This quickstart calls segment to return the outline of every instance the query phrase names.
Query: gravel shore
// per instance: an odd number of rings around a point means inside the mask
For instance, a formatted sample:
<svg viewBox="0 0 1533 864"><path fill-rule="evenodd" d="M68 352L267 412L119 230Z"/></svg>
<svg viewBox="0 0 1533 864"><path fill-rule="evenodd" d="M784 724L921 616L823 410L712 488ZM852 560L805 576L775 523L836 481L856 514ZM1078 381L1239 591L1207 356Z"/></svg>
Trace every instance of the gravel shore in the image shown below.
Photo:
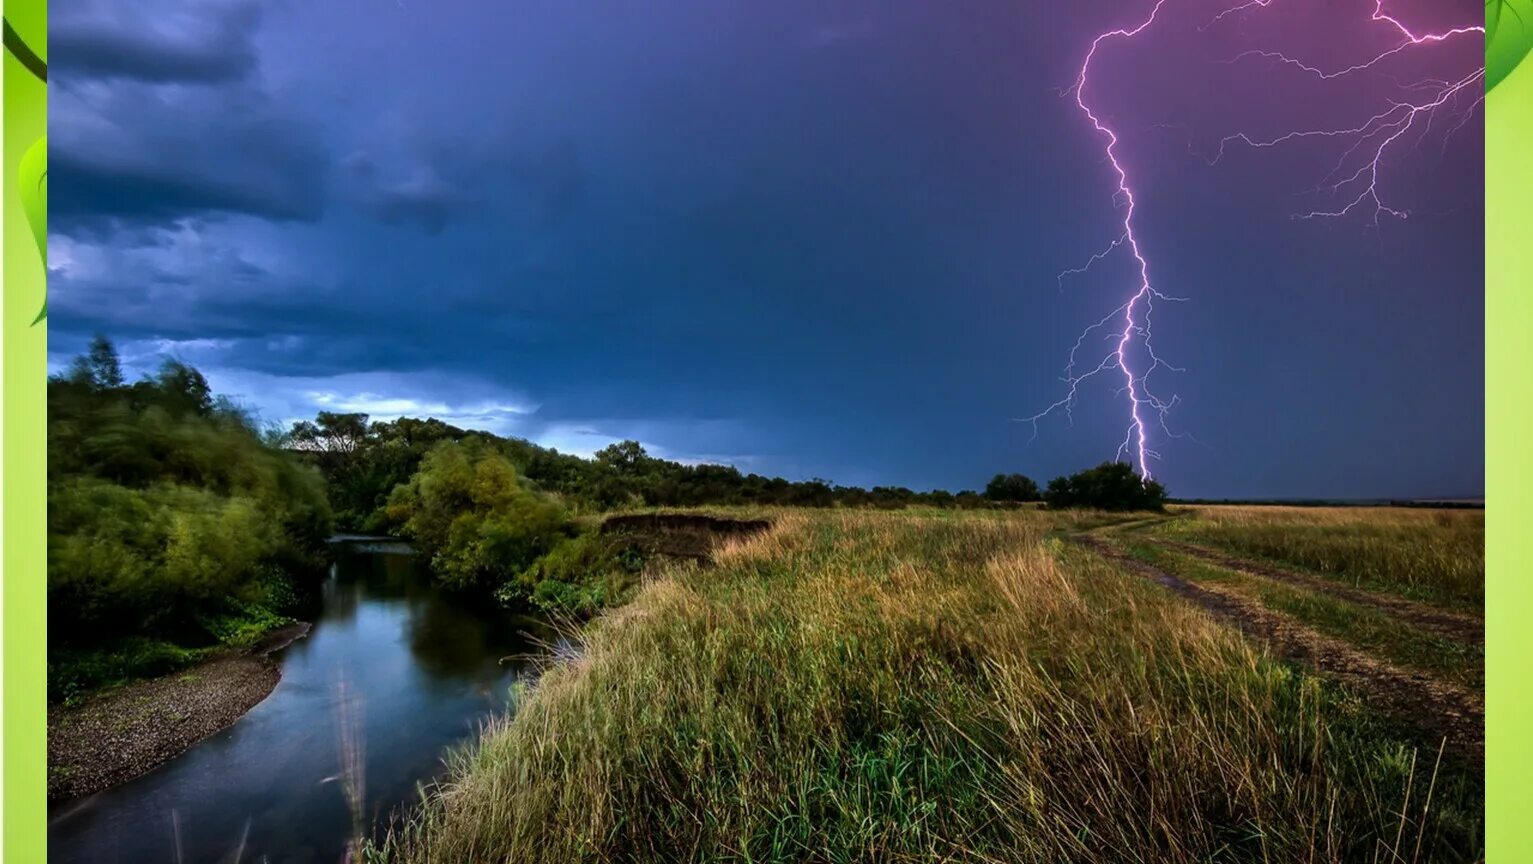
<svg viewBox="0 0 1533 864"><path fill-rule="evenodd" d="M121 686L74 707L50 706L48 718L48 798L53 802L92 794L133 779L181 753L205 737L227 727L268 696L280 679L279 665L271 655L307 634L311 625L300 623L274 631L249 652L221 656L177 673Z"/></svg>

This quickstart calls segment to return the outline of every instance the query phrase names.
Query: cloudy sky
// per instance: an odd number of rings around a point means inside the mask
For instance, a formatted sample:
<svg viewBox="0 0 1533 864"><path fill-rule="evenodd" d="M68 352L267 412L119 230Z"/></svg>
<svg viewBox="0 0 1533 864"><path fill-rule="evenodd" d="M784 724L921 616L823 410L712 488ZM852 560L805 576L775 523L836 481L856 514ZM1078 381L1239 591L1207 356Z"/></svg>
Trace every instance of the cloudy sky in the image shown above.
<svg viewBox="0 0 1533 864"><path fill-rule="evenodd" d="M1047 477L1110 458L1124 434L1125 398L1107 378L1084 387L1074 417L1018 423L1063 395L1060 377L1080 330L1121 303L1133 276L1121 255L1060 281L1117 236L1110 165L1068 90L1095 33L1142 18L1142 0L927 3L688 0L634 2L354 0L184 3L54 0L51 21L50 356L62 365L97 331L112 337L139 372L172 355L201 367L217 387L278 424L326 410L435 416L583 453L630 436L671 458L729 462L749 471L859 483L973 489L999 469ZM1376 70L1329 80L1243 52L1278 49L1330 70L1395 47L1400 35L1371 21L1373 0L1295 0L1209 24L1220 3L1170 0L1153 30L1104 48L1088 94L1123 136L1120 154L1135 178L1140 230L1158 287L1188 301L1156 306L1155 344L1170 364L1153 382L1177 407L1155 439L1157 475L1179 496L1353 496L1476 495L1483 478L1481 120L1472 103L1452 105L1394 149L1380 168L1383 194L1411 218L1294 219L1335 201L1322 188L1349 142L1315 137L1271 149L1234 148L1210 165L1220 139L1243 130L1259 138L1365 120L1412 92L1403 85L1464 74L1480 52L1474 40L1403 52ZM1477 20L1478 0L1402 0L1398 14L1425 28Z"/></svg>

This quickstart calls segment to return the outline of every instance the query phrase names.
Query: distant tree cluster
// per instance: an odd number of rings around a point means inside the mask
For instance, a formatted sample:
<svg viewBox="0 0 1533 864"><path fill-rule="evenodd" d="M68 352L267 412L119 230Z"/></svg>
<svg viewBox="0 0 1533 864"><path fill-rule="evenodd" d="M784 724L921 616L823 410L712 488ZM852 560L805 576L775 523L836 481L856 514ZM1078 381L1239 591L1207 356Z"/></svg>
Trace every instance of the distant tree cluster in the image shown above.
<svg viewBox="0 0 1533 864"><path fill-rule="evenodd" d="M1023 475L1022 474L996 474L988 484L984 492L984 497L988 500L996 502L1009 502L1014 503L1039 501L1042 497L1038 486L1033 480Z"/></svg>
<svg viewBox="0 0 1533 864"><path fill-rule="evenodd" d="M617 442L586 458L563 453L521 439L465 430L435 419L403 418L391 421L372 421L367 415L321 412L314 420L295 423L285 436L285 445L317 467L326 477L338 525L349 530L384 531L390 527L385 508L395 487L410 480L429 451L439 443L475 440L504 456L518 475L538 490L560 494L575 510L600 510L636 506L772 505L776 506L902 508L913 506L976 508L1040 500L1036 484L1022 475L1004 475L984 493L937 490L922 492L895 486L864 488L838 485L819 478L797 481L742 472L732 466L711 464L687 465L649 455L638 441Z"/></svg>
<svg viewBox="0 0 1533 864"><path fill-rule="evenodd" d="M1144 479L1134 471L1131 465L1121 462L1110 462L1069 476L1056 478L1050 482L1043 496L1045 503L1051 508L1087 508L1116 511L1163 510L1167 497L1164 487L1156 481Z"/></svg>
<svg viewBox="0 0 1533 864"><path fill-rule="evenodd" d="M1050 482L1046 493L1030 478L1018 473L1000 473L988 482L983 492L914 491L897 485L866 488L838 485L819 478L797 481L744 472L728 465L689 465L651 456L638 441L627 440L609 445L588 458L563 453L521 439L465 430L435 419L370 420L367 415L321 412L314 420L295 423L285 438L288 446L313 463L326 476L338 524L352 530L389 531L386 506L395 487L409 481L429 451L440 442L474 441L503 455L521 479L539 491L557 493L576 512L639 506L664 507L723 505L751 505L898 509L913 506L973 508L1017 505L1041 501L1054 508L1092 507L1113 510L1160 509L1166 500L1165 488L1153 481L1144 483L1128 464L1110 463Z"/></svg>

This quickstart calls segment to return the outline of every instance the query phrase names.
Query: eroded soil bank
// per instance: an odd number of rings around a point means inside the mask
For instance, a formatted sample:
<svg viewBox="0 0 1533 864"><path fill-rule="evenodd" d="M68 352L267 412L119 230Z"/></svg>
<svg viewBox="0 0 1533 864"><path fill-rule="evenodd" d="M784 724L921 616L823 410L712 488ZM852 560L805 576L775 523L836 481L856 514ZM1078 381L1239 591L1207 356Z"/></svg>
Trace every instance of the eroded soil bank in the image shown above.
<svg viewBox="0 0 1533 864"><path fill-rule="evenodd" d="M733 538L748 536L766 531L771 525L770 521L757 519L735 519L688 513L652 513L608 516L602 523L600 530L604 535L622 537L646 553L707 562L717 546Z"/></svg>

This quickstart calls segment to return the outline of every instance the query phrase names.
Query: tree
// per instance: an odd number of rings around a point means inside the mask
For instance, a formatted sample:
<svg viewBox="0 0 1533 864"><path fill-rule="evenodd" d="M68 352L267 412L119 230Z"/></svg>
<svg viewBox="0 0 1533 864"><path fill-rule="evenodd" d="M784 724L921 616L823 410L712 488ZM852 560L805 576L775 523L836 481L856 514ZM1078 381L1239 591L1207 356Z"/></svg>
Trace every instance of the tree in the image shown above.
<svg viewBox="0 0 1533 864"><path fill-rule="evenodd" d="M428 453L409 482L396 487L388 499L387 512L403 533L432 555L432 567L443 581L456 588L497 587L527 568L571 533L572 527L559 501L528 488L510 461L485 439L471 436L460 442L442 441Z"/></svg>
<svg viewBox="0 0 1533 864"><path fill-rule="evenodd" d="M984 494L988 500L996 502L1021 502L1036 501L1040 499L1039 487L1033 480L1021 474L996 474L987 485Z"/></svg>
<svg viewBox="0 0 1533 864"><path fill-rule="evenodd" d="M322 411L317 414L315 421L299 421L294 423L288 437L292 449L310 454L331 483L342 482L357 472L359 465L359 452L368 438L369 418L366 413L339 413Z"/></svg>
<svg viewBox="0 0 1533 864"><path fill-rule="evenodd" d="M962 490L954 496L954 506L963 509L976 509L982 507L986 501L981 494L971 490Z"/></svg>
<svg viewBox="0 0 1533 864"><path fill-rule="evenodd" d="M113 344L104 335L98 334L91 341L87 353L76 358L72 363L66 376L67 381L103 391L123 387L124 379L119 356Z"/></svg>
<svg viewBox="0 0 1533 864"><path fill-rule="evenodd" d="M1072 475L1051 480L1043 497L1048 506L1055 509L1078 508L1090 508L1119 511L1138 510L1163 511L1167 496L1165 489L1160 483L1140 477L1128 463L1110 462Z"/></svg>
<svg viewBox="0 0 1533 864"><path fill-rule="evenodd" d="M135 386L135 392L142 391L152 394L151 398L178 415L188 413L204 416L210 415L214 408L214 399L210 385L200 371L178 360L166 359L154 379L146 379Z"/></svg>
<svg viewBox="0 0 1533 864"><path fill-rule="evenodd" d="M369 416L364 413L341 413L320 411L314 421L299 421L294 423L290 435L295 449L331 454L337 454L343 457L352 455L360 448L367 436Z"/></svg>
<svg viewBox="0 0 1533 864"><path fill-rule="evenodd" d="M123 385L124 379L118 354L112 343L103 335L97 334L92 341L87 355L97 386L104 388L115 388Z"/></svg>
<svg viewBox="0 0 1533 864"><path fill-rule="evenodd" d="M640 443L634 440L625 440L610 445L595 453L594 458L598 463L612 468L623 474L631 475L639 473L641 467L648 463L651 459Z"/></svg>

